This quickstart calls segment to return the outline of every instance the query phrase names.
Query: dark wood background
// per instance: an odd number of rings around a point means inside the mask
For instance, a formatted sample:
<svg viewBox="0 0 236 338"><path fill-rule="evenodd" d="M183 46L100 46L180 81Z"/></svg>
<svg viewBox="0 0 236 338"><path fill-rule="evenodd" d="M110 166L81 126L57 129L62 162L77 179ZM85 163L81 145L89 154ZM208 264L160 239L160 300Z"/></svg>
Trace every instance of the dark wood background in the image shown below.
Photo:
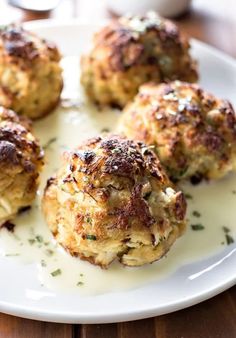
<svg viewBox="0 0 236 338"><path fill-rule="evenodd" d="M8 315L0 314L0 338L236 338L236 285L229 290L211 299L193 307L166 315L139 321L99 325L76 325L56 324L23 319ZM192 8L190 12L176 21L185 33L213 45L236 58L236 0L193 0ZM96 21L112 16L106 9L104 0L62 0L58 8L51 13L38 16L32 13L25 13L17 9L8 6L4 0L0 0L0 25L14 21L23 21L50 17L62 19L79 17L85 20Z"/></svg>

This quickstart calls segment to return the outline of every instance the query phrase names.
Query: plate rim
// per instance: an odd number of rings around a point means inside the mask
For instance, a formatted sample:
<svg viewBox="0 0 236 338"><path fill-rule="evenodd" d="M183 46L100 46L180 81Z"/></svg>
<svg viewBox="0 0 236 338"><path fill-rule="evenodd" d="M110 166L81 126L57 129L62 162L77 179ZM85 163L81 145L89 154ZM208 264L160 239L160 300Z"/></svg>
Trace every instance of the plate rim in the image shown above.
<svg viewBox="0 0 236 338"><path fill-rule="evenodd" d="M35 307L29 306L17 305L13 303L3 302L0 299L0 311L4 313L10 314L25 318L40 320L51 322L55 322L76 324L80 323L82 324L109 323L135 320L147 318L153 316L169 313L186 308L204 301L226 290L236 284L236 276L232 275L223 282L219 282L213 287L209 288L203 293L200 292L190 297L173 302L170 301L161 307L157 305L147 308L130 311L119 313L110 313L102 314L95 312L91 314L70 312L54 311L55 312L45 310L43 311L38 311ZM65 26L69 27L78 26L99 27L110 21L108 20L104 20L97 22L91 24L88 20L74 19L69 20L47 19L45 20L41 20L29 21L23 24L25 28L35 30L46 29L51 27L55 28ZM213 46L199 40L191 38L191 43L202 47L220 60L223 61L236 70L236 59ZM231 251L232 252L236 252L236 248ZM181 303L181 309L179 306Z"/></svg>

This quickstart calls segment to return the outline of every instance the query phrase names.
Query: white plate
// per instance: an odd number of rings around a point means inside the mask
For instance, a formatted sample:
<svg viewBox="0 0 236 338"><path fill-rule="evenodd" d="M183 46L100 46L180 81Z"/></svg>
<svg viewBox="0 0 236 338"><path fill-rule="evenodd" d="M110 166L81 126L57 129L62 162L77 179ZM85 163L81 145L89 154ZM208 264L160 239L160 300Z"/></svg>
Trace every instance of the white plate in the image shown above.
<svg viewBox="0 0 236 338"><path fill-rule="evenodd" d="M189 200L189 216L197 208L202 214L200 220L207 228L203 231L193 232L190 227L185 235L172 248L167 258L148 267L125 271L118 264L108 272L103 271L86 263L73 262L73 267L87 270L89 278L88 284L98 285L98 291L90 293L74 289L70 292L60 289L60 284L48 282L48 288L40 285L38 278L39 266L32 258L32 263L26 264L16 257L4 257L8 241L2 242L8 234L0 232L0 311L33 319L71 323L102 323L133 320L163 314L184 308L200 302L213 296L234 285L236 280L236 244L221 245L220 241L226 241L222 226L230 227L232 236L236 238L235 206L236 196L232 191L236 189L236 175L231 175L217 183L199 185L195 188L188 186L184 188L194 196L193 200ZM114 125L117 118L116 112L104 113L88 112L88 106L84 105L79 112L72 108L57 112L35 124L36 133L41 137L43 143L47 142L55 131L61 135L64 145L76 145L81 139L98 133L101 127ZM84 24L79 24L75 22L60 24L50 21L27 23L27 27L43 36L56 42L65 56L76 55L77 59L69 58L64 63L66 70L66 86L64 95L77 100L78 70L78 56L88 47L92 32L99 26ZM233 59L198 41L193 41L193 53L200 63L201 86L222 98L229 98L236 106L236 64ZM44 181L58 161L59 143L48 150L47 156L53 165L46 169L41 180ZM32 222L26 214L19 218L17 229L23 228L22 223ZM47 228L41 219L35 226L38 230ZM108 280L109 287L102 289L102 282ZM191 222L199 223L199 219L191 217ZM34 253L28 250L27 255L33 257ZM64 254L65 263L71 258ZM89 130L85 129L89 122ZM67 280L67 287L71 283Z"/></svg>

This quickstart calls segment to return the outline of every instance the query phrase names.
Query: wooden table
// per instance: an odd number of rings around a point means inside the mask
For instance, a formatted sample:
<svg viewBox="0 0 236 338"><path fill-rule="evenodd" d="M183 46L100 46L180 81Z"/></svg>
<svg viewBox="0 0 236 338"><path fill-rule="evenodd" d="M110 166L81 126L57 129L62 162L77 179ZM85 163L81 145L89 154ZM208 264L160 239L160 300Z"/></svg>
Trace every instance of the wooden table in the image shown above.
<svg viewBox="0 0 236 338"><path fill-rule="evenodd" d="M140 321L101 325L69 325L48 323L23 319L3 314L0 314L0 338L236 338L236 285L234 287L218 296L193 307L180 311L174 313ZM191 12L176 21L179 26L189 35L197 38L215 46L233 56L236 57L236 45L235 41L236 29L236 0L194 0ZM62 0L60 5L52 14L37 16L31 13L22 13L20 10L9 7L3 0L0 0L0 24L3 24L14 21L23 21L50 17L62 19L76 17L96 21L110 16L105 7L104 0Z"/></svg>

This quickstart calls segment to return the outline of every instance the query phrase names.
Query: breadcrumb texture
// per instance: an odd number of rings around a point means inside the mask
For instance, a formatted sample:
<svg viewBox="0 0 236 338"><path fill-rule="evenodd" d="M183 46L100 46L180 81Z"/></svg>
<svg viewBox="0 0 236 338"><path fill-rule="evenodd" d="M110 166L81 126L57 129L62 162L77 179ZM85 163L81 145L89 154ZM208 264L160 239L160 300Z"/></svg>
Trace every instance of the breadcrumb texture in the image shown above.
<svg viewBox="0 0 236 338"><path fill-rule="evenodd" d="M196 63L191 57L189 53L190 46L188 40L179 30L175 24L158 16L153 11L142 17L122 17L112 22L95 34L91 53L83 56L81 60L81 83L83 84L88 95L93 101L103 105L112 105L122 107L137 94L139 86L144 83L150 81L154 81L158 83L177 79L189 82L196 82L198 78L196 67Z"/></svg>
<svg viewBox="0 0 236 338"><path fill-rule="evenodd" d="M34 34L25 30L21 27L12 25L0 29L0 104L5 107L12 109L19 114L27 116L32 119L36 119L45 115L52 111L58 103L63 85L61 68L59 64L60 59L60 55L58 50L54 44L38 37Z"/></svg>
<svg viewBox="0 0 236 338"><path fill-rule="evenodd" d="M190 178L193 183L198 183L202 178L209 179L216 179L222 177L232 170L236 170L236 119L235 112L232 106L228 101L219 99L203 90L197 85L175 81L168 84L162 84L158 85L150 83L142 86L139 91L133 102L126 107L121 118L120 129L126 136L145 142L149 145L153 145L155 150L171 179L177 181Z"/></svg>
<svg viewBox="0 0 236 338"><path fill-rule="evenodd" d="M102 267L107 267L117 257L123 265L138 266L160 259L169 249L176 239L183 231L185 227L185 219L186 203L182 192L176 191L163 170L155 154L141 142L137 142L115 135L109 135L89 140L74 151L64 153L64 163L55 177L49 179L43 199L43 210L50 228L56 239L71 255L76 256Z"/></svg>
<svg viewBox="0 0 236 338"><path fill-rule="evenodd" d="M0 225L13 218L17 212L31 205L35 197L38 184L38 178L43 162L43 153L38 142L32 134L30 128L29 120L21 120L14 112L1 107L0 108L0 190Z"/></svg>

